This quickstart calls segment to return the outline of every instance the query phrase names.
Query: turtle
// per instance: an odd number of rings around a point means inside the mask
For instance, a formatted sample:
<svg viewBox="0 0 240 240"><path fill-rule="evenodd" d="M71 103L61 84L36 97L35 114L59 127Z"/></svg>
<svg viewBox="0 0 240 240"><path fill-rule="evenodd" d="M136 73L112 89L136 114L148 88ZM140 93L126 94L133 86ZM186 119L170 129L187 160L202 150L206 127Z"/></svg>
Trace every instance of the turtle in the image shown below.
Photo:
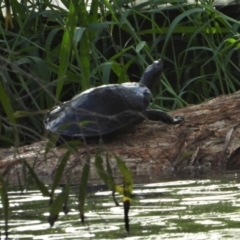
<svg viewBox="0 0 240 240"><path fill-rule="evenodd" d="M118 84L109 84L91 88L75 96L70 100L61 104L51 109L44 117L44 124L46 129L53 133L58 133L61 137L84 138L101 137L140 123L146 119L157 121L161 121L168 124L179 124L184 118L181 116L177 116L173 118L165 112L158 110L148 109L151 99L151 92L159 82L161 77L163 67L163 63L161 59L155 61L145 69L139 83L134 82Z"/></svg>

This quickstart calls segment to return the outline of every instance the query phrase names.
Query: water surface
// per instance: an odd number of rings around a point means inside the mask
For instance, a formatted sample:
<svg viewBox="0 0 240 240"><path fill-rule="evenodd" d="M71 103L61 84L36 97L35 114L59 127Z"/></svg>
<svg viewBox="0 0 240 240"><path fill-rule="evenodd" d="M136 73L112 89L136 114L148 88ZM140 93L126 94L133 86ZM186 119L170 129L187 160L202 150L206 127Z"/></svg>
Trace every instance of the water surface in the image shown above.
<svg viewBox="0 0 240 240"><path fill-rule="evenodd" d="M41 195L39 191L35 190L30 190L22 192L15 190L9 191L10 205L9 235L10 239L105 239L207 239L240 239L240 180L233 175L227 178L219 177L212 179L208 178L204 179L180 180L165 180L161 182L154 182L143 184L135 184L134 189L135 196L130 212L130 235L127 235L124 229L122 206L116 207L111 197L111 192L102 186L93 186L89 187L89 192L86 204L86 209L85 213L86 221L84 225L79 221L78 204L76 194L76 189L72 189L69 201L69 206L70 212L66 215L62 214L51 229L47 221L49 209L48 204L49 200ZM2 210L0 213L0 227L3 234L4 224ZM121 203L121 197L117 196L118 201Z"/></svg>

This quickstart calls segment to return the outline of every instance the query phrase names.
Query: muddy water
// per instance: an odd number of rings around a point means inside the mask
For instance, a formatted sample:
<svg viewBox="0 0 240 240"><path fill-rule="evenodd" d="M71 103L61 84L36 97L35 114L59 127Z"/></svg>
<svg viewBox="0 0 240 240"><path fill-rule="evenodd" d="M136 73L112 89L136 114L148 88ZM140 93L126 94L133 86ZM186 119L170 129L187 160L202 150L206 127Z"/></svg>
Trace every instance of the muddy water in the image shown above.
<svg viewBox="0 0 240 240"><path fill-rule="evenodd" d="M124 229L122 207L116 207L113 202L111 196L111 192L101 186L89 187L89 192L87 200L85 213L86 219L86 224L81 224L77 207L77 201L76 192L73 187L69 201L70 212L66 215L62 214L59 218L54 227L50 228L47 222L48 210L48 199L41 196L39 192L34 190L30 190L22 192L16 191L9 191L10 202L9 239L16 239L106 239L195 239L240 239L240 180L233 175L229 178L218 177L214 179L174 180L143 184L136 184L134 188L135 197L130 212L130 235L127 235ZM3 228L4 224L2 214L0 210L0 229L3 233ZM122 201L119 195L118 200ZM0 239L4 239L3 235Z"/></svg>

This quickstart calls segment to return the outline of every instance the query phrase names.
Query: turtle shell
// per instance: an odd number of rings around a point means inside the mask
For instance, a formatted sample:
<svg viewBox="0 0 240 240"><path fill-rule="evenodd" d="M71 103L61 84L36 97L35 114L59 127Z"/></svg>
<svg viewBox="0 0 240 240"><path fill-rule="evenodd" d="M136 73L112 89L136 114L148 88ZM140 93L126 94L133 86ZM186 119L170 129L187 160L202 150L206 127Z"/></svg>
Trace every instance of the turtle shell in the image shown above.
<svg viewBox="0 0 240 240"><path fill-rule="evenodd" d="M51 132L57 132L61 135L75 137L90 137L101 136L140 122L144 120L144 113L150 103L151 93L149 89L140 83L125 83L121 84L104 85L87 90L74 97L69 101L65 102L61 105L55 107L46 114L44 121L45 128Z"/></svg>

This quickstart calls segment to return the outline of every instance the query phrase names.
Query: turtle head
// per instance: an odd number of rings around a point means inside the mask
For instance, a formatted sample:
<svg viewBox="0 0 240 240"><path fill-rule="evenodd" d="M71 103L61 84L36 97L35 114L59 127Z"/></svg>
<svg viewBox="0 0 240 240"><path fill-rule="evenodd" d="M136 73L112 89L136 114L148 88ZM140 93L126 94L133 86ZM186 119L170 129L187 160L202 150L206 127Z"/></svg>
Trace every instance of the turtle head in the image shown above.
<svg viewBox="0 0 240 240"><path fill-rule="evenodd" d="M141 78L140 83L144 85L151 91L154 89L159 82L160 80L163 67L163 64L161 59L154 61L151 65L147 67L143 74Z"/></svg>

